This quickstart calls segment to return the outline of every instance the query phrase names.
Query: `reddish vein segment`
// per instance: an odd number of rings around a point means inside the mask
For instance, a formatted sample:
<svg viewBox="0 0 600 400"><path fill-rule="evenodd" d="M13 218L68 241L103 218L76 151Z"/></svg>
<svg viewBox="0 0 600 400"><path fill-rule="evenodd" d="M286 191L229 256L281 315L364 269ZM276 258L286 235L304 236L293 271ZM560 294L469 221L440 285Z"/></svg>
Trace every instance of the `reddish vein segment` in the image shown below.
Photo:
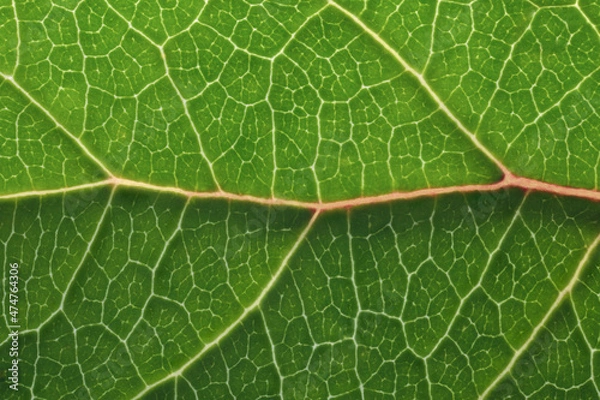
<svg viewBox="0 0 600 400"><path fill-rule="evenodd" d="M486 192L512 188L517 188L528 191L544 192L562 196L576 197L600 202L600 191L562 186L512 175L508 175L502 181L492 184L454 186L423 189L407 192L395 192L383 195L362 197L353 199L330 202L311 202L274 198L264 198L247 195L242 195L225 192L194 192L172 187L165 187L117 178L111 179L113 185L128 187L134 187L151 190L175 193L189 197L223 199L235 201L244 201L273 206L289 206L317 210L321 211L352 208L357 206L377 204L397 200L405 200L454 193Z"/></svg>
<svg viewBox="0 0 600 400"><path fill-rule="evenodd" d="M360 197L352 199L329 202L310 202L276 198L265 198L249 195L236 194L223 191L207 192L196 192L174 187L156 185L122 178L112 177L102 181L62 189L31 191L4 195L0 195L0 200L5 200L48 195L66 193L106 186L111 186L140 189L186 196L190 198L219 199L249 202L270 206L288 206L323 211L339 209L349 209L357 206L378 204L398 200L406 200L455 193L487 192L513 188L521 189L526 191L543 192L561 196L574 197L595 201L600 201L600 191L592 189L577 188L538 181L533 179L511 175L496 183L488 184L461 185L436 188L421 189L405 192L395 192L381 195Z"/></svg>

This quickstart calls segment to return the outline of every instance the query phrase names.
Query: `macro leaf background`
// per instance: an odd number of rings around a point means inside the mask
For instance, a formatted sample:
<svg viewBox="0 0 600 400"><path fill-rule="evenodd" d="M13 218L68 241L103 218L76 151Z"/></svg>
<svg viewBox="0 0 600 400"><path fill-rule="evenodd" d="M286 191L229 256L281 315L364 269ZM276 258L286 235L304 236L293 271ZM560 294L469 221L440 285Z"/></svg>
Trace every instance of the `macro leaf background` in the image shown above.
<svg viewBox="0 0 600 400"><path fill-rule="evenodd" d="M19 392L0 386L0 398L80 399L436 398L600 398L600 130L600 9L593 0L467 1L140 0L136 2L113 0L0 1L0 244L3 310L9 309L9 264L19 263ZM11 323L7 310L0 326L2 365L9 365Z"/></svg>

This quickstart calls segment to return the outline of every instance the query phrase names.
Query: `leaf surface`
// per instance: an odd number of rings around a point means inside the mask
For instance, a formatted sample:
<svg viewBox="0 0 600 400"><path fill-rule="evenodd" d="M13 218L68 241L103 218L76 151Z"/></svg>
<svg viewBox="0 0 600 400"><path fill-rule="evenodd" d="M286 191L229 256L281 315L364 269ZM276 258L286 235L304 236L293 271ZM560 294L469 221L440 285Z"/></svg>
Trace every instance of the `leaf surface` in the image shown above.
<svg viewBox="0 0 600 400"><path fill-rule="evenodd" d="M600 101L600 9L591 1L416 2L412 1L154 1L93 0L0 2L0 252L3 272L0 356L4 365L11 364L9 332L19 326L19 392L3 384L1 398L87 399L264 398L600 398L600 137L598 133ZM18 322L10 320L9 271L12 263L19 263Z"/></svg>

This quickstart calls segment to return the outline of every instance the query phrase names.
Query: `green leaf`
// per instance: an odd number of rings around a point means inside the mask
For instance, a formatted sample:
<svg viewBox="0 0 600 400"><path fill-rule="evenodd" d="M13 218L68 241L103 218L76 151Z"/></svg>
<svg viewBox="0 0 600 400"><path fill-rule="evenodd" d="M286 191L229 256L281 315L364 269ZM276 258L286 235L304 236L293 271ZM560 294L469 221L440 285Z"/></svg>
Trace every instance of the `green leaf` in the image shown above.
<svg viewBox="0 0 600 400"><path fill-rule="evenodd" d="M600 8L593 1L417 1L181 0L94 0L0 1L0 244L3 318L0 323L1 399L255 399L600 398L600 55Z"/></svg>

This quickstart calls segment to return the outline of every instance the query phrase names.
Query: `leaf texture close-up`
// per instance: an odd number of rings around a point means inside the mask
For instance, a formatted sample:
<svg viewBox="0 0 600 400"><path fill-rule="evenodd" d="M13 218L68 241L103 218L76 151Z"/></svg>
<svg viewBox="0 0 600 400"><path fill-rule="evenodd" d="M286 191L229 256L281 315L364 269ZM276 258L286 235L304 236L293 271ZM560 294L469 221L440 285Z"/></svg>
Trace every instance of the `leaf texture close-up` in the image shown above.
<svg viewBox="0 0 600 400"><path fill-rule="evenodd" d="M0 249L3 317L0 323L1 399L600 399L600 6L594 0L0 0Z"/></svg>

